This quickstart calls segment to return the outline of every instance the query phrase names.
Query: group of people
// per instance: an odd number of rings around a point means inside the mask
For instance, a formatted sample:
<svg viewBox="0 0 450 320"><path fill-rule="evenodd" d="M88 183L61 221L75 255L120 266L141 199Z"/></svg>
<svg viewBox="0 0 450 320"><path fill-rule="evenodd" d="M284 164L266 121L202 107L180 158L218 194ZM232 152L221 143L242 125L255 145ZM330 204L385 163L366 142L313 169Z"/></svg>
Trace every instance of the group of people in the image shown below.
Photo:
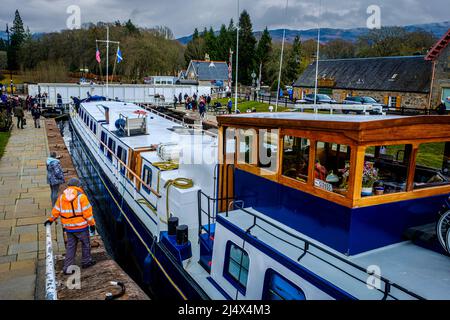
<svg viewBox="0 0 450 320"><path fill-rule="evenodd" d="M33 117L35 128L40 128L40 119L42 114L40 105L36 101L34 97L28 96L24 99L17 95L8 95L3 93L0 98L1 100L0 105L1 119L1 123L6 123L5 119L11 119L13 116L17 118L17 129L24 129L25 124L26 126L25 112L29 111Z"/></svg>
<svg viewBox="0 0 450 320"><path fill-rule="evenodd" d="M209 110L212 99L210 95L202 95L199 97L195 92L192 97L186 93L183 97L181 92L178 96L174 95L174 104L175 110L178 103L180 105L184 103L185 109L199 112L201 118L205 117L207 111Z"/></svg>

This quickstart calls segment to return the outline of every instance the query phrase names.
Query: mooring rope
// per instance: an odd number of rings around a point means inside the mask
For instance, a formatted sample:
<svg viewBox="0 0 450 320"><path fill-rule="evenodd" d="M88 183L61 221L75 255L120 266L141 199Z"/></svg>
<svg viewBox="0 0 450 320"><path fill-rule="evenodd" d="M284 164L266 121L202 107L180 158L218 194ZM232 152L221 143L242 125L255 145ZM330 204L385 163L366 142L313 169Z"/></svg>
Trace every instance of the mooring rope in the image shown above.
<svg viewBox="0 0 450 320"><path fill-rule="evenodd" d="M193 187L194 183L192 179L184 178L177 178L172 180L168 180L164 186L167 190L166 195L166 212L167 222L168 222L170 217L169 204L169 191L171 186L173 186L179 189L189 189Z"/></svg>

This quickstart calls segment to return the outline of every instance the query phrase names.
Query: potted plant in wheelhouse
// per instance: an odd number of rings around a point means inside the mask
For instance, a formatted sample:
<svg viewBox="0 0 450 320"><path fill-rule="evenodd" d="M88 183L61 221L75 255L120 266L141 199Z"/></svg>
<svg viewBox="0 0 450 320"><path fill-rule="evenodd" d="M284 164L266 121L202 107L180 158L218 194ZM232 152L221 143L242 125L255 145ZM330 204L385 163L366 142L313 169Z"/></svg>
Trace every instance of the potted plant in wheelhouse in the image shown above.
<svg viewBox="0 0 450 320"><path fill-rule="evenodd" d="M362 196L372 196L373 194L373 190L375 182L378 180L378 169L374 167L374 163L370 162L365 162L363 171L362 188Z"/></svg>

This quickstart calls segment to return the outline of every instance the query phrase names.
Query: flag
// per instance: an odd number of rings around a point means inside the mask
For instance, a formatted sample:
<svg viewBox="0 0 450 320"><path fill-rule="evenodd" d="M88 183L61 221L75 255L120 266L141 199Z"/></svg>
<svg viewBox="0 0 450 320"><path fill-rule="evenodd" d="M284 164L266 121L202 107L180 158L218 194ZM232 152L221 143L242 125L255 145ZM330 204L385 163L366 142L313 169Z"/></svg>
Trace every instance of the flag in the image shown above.
<svg viewBox="0 0 450 320"><path fill-rule="evenodd" d="M99 64L101 62L100 53L100 52L97 48L96 53L96 59Z"/></svg>
<svg viewBox="0 0 450 320"><path fill-rule="evenodd" d="M119 63L123 60L122 55L120 48L118 48L117 53L117 63Z"/></svg>

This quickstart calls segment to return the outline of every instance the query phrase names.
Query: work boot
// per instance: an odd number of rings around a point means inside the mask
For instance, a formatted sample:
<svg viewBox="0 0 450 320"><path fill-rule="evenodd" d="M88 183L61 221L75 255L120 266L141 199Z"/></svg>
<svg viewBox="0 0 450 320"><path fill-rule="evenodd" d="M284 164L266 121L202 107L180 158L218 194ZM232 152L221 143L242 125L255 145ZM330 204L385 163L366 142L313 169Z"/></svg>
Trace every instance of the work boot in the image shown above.
<svg viewBox="0 0 450 320"><path fill-rule="evenodd" d="M82 269L85 269L95 265L96 263L96 261L95 260L91 260L89 263L85 264L82 265Z"/></svg>

